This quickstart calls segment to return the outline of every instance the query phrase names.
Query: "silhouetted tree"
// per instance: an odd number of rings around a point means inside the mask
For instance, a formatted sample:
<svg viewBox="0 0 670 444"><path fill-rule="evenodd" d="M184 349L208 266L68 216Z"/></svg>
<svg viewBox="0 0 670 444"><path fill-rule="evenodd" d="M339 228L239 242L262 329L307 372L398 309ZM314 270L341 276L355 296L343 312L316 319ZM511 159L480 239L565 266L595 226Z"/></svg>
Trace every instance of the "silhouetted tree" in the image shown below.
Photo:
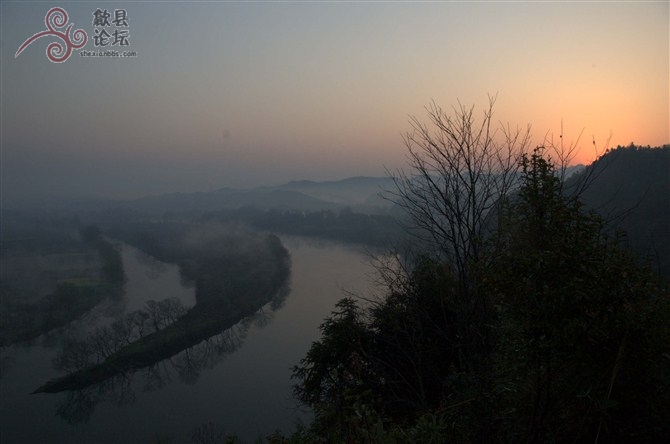
<svg viewBox="0 0 670 444"><path fill-rule="evenodd" d="M658 278L631 253L621 248L617 239L608 236L605 221L594 213L585 213L578 199L561 195L561 185L552 164L543 157L541 148L522 160L522 183L518 197L505 209L499 234L504 248L496 258L494 272L488 274L487 292L494 294L500 317L496 368L503 373L497 376L503 393L501 410L508 412L503 422L508 438L516 442L631 442L659 442L670 430L670 385L664 375L670 368L670 338L666 324L670 318L670 306L666 292L659 286Z"/></svg>
<svg viewBox="0 0 670 444"><path fill-rule="evenodd" d="M586 213L578 198L563 194L560 176L540 148L520 159L520 189L499 204L494 248L482 251L482 260L491 266L479 268L476 295L491 302L487 324L464 330L459 282L449 261L424 257L401 280L392 282L388 296L363 310L350 298L340 302L335 313L322 324L322 338L314 344L294 372L297 398L316 412L307 442L319 442L333 438L342 442L415 442L418 436L422 442L613 442L661 442L670 432L670 299L655 275L605 231L605 221L594 213ZM470 365L472 347L461 335L485 332L492 331L489 352L480 354L474 365Z"/></svg>
<svg viewBox="0 0 670 444"><path fill-rule="evenodd" d="M530 141L530 126L524 130L495 124L493 114L495 98L491 97L481 119L475 117L474 107L468 108L460 104L449 113L433 102L427 107L428 123L422 123L416 116L410 119L412 130L403 138L409 154L409 173L399 169L393 177L396 189L389 192L391 200L404 210L409 221L407 230L419 240L421 253L431 255L456 278L456 289L450 296L450 305L454 313L454 347L460 351L456 365L463 369L485 365L491 346L490 328L492 312L491 301L478 291L480 275L486 267L486 248L495 228L493 215L498 206L515 188L518 181L519 161L528 148Z"/></svg>
<svg viewBox="0 0 670 444"><path fill-rule="evenodd" d="M392 175L396 189L390 191L391 200L406 211L411 224L408 229L442 259L453 266L461 288L466 291L471 290L470 267L482 257L483 242L489 229L487 217L500 201L512 191L516 181L521 155L528 149L530 138L530 128L524 131L503 126L497 127L493 120L494 98L490 98L489 105L479 122L474 115L474 107L468 108L460 104L449 114L433 102L426 108L429 122L425 124L415 117L410 120L412 130L405 135L404 139L409 155L409 173L401 169Z"/></svg>

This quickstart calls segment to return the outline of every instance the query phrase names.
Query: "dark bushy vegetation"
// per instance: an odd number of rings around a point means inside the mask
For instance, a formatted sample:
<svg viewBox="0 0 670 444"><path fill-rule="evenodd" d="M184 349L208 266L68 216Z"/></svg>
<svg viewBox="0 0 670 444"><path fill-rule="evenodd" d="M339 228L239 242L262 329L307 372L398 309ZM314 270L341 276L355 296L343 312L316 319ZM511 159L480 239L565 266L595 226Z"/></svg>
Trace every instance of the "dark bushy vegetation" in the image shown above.
<svg viewBox="0 0 670 444"><path fill-rule="evenodd" d="M365 308L352 299L341 300L332 316L322 326L322 338L314 344L294 372L297 398L313 409L315 416L312 425L291 438L301 442L529 442L663 442L670 430L670 302L665 285L637 257L621 247L620 238L608 234L602 217L585 211L578 197L566 197L552 165L539 149L522 159L520 192L500 205L497 235L486 240L481 259L468 265L469 303L465 303L452 266L443 259L421 258L400 284L393 282L386 298Z"/></svg>

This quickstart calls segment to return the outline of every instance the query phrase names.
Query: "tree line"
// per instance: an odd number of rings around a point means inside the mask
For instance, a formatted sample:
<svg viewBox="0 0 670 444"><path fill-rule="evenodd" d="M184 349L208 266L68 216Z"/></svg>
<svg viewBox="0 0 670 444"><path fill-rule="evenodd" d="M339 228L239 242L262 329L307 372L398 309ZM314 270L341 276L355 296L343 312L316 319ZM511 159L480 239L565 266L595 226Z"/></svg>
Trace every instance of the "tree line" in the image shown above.
<svg viewBox="0 0 670 444"><path fill-rule="evenodd" d="M224 223L241 222L257 229L282 234L324 238L337 241L360 244L376 247L382 247L387 245L391 242L397 242L403 237L404 233L397 219L392 214L371 214L355 212L349 206L339 211L327 210L306 211L298 210L263 209L250 206L233 209L226 209L214 212L210 212L203 216L204 220L209 221L213 220Z"/></svg>

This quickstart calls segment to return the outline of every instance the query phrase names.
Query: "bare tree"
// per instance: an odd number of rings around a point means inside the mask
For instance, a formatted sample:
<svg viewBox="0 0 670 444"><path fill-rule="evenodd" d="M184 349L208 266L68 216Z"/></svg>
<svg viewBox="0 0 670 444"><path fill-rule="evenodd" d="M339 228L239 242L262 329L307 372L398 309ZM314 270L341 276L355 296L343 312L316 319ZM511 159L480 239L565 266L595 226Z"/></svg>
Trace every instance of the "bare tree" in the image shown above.
<svg viewBox="0 0 670 444"><path fill-rule="evenodd" d="M426 107L429 123L422 123L416 116L410 119L412 130L403 137L408 151L409 174L401 169L391 174L396 189L390 192L390 199L405 211L410 221L409 232L428 245L438 257L453 266L460 285L467 293L470 265L478 262L481 257L484 237L489 224L487 218L491 210L510 193L516 181L520 157L528 149L530 142L530 127L523 130L493 123L493 109L496 97L489 97L489 104L480 121L475 116L474 107L467 108L459 102L450 115L433 102Z"/></svg>
<svg viewBox="0 0 670 444"><path fill-rule="evenodd" d="M553 133L546 133L541 146L548 151L549 155L548 159L556 166L556 173L559 179L560 189L561 194L574 198L579 198L604 171L607 166L607 162L598 162L608 152L607 148L611 141L612 135L611 131L603 146L599 146L596 142L595 134L592 137L592 141L593 153L595 160L591 166L585 168L584 172L576 175L572 181L568 183L569 176L568 172L580 150L581 152L580 143L584 130L581 130L576 139L568 143L565 140L564 134L563 121L561 121L561 126L558 140L555 140ZM566 189L563 185L569 185Z"/></svg>
<svg viewBox="0 0 670 444"><path fill-rule="evenodd" d="M489 97L489 102L480 119L476 117L474 106L468 108L459 103L448 112L433 102L426 107L428 123L424 123L415 117L410 118L411 130L403 137L408 153L409 172L399 170L391 174L396 189L389 191L389 199L405 211L408 219L407 230L420 244L420 254L430 256L440 264L440 269L452 276L455 286L439 303L449 314L450 321L437 323L431 327L439 337L443 337L457 356L458 364L462 370L486 367L492 343L490 327L493 313L490 295L479 291L479 273L491 256L486 248L495 233L497 209L515 189L518 183L522 155L530 150L530 126L524 129L494 123L493 112L496 97ZM411 280L409 274L388 280L389 285L411 295ZM411 273L412 263L408 267L402 264L381 269L387 277L395 269ZM433 319L432 313L419 313L424 307L416 306L421 318Z"/></svg>

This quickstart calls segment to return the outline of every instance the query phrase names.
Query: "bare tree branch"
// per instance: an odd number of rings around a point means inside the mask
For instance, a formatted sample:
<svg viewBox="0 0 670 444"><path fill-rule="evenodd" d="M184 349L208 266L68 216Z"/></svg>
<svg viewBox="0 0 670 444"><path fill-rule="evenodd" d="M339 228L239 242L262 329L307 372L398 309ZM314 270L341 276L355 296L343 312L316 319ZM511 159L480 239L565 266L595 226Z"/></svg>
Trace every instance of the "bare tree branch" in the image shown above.
<svg viewBox="0 0 670 444"><path fill-rule="evenodd" d="M468 108L459 103L448 113L434 102L426 106L428 124L413 116L409 120L411 130L404 135L403 140L407 148L409 172L399 169L391 174L396 189L389 191L389 199L404 210L409 220L408 231L433 254L452 265L463 286L467 287L469 266L481 260L483 243L488 228L489 214L513 189L517 178L520 156L528 150L530 142L530 127L523 129L493 124L493 110L496 98L491 96L480 120L475 117L475 106Z"/></svg>

